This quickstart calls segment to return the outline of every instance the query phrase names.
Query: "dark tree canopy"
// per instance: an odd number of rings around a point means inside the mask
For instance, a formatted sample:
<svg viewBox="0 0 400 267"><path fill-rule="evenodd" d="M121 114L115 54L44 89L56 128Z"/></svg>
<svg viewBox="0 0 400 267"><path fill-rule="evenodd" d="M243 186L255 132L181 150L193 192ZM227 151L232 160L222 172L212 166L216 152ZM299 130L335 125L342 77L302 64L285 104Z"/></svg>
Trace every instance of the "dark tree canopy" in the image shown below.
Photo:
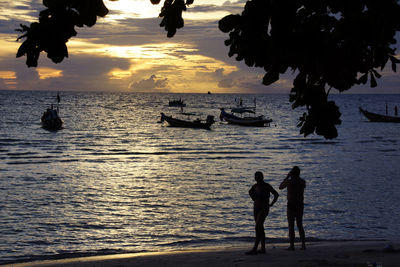
<svg viewBox="0 0 400 267"><path fill-rule="evenodd" d="M228 15L218 22L220 30L229 34L229 39L224 42L230 47L229 56L236 55L236 60L244 60L248 66L263 67L266 73L263 79L263 84L270 85L279 79L279 75L284 73L289 69L297 74L294 80L290 95L293 109L299 106L306 106L307 111L300 119L300 133L307 135L314 132L328 139L335 138L338 134L335 126L341 123L339 110L333 101L328 101L328 94L332 87L342 92L357 84L366 84L369 78L371 87L377 87L376 79L381 76L375 69L382 70L390 59L394 71L399 60L395 58L395 33L400 30L400 7L397 0L256 0L252 0L247 2L241 15Z"/></svg>
<svg viewBox="0 0 400 267"><path fill-rule="evenodd" d="M289 99L293 108L304 106L307 110L299 120L300 133L306 136L315 133L329 139L338 137L336 126L341 123L339 109L333 101L328 101L328 95L332 87L341 92L349 90L353 85L370 83L371 88L377 86L376 78L382 77L377 71L383 69L390 59L392 71L396 71L396 64L400 62L395 56L395 33L400 30L400 6L397 0L248 0L241 14L229 15L219 20L219 30L230 34L225 43L229 48L228 56L235 56L238 61L244 60L247 66L263 68L266 72L262 83L267 86L279 80L281 74L290 71L296 75ZM108 12L102 0L44 0L45 11L40 12L39 21L28 26L22 25L20 31L25 34L17 39L26 38L18 50L17 57L27 56L26 65L36 67L40 52L44 51L53 62L58 63L68 56L66 43L71 37L76 35L75 27L94 26L97 16L105 16ZM194 0L165 0L159 16L163 19L159 25L165 28L168 37L173 37L178 29L185 25L181 14ZM159 4L161 0L150 0L154 4Z"/></svg>

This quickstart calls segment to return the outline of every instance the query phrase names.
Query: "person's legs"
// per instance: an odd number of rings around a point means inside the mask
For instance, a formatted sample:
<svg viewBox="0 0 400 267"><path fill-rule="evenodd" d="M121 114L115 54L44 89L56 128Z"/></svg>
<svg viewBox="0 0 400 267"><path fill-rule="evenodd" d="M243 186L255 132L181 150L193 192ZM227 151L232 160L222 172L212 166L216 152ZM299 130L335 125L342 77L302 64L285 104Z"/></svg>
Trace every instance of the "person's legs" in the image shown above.
<svg viewBox="0 0 400 267"><path fill-rule="evenodd" d="M256 237L254 245L252 250L249 251L245 254L256 254L259 243L261 242L261 248L260 252L262 253L265 252L265 238L264 223L265 219L268 214L268 211L258 211L254 213L255 223L255 227Z"/></svg>
<svg viewBox="0 0 400 267"><path fill-rule="evenodd" d="M288 208L287 209L287 217L288 223L289 235L290 247L287 249L292 250L294 250L294 243L295 235L294 226L295 216L294 211Z"/></svg>
<svg viewBox="0 0 400 267"><path fill-rule="evenodd" d="M299 231L299 235L302 243L302 245L301 249L306 249L305 242L305 232L304 230L302 220L303 222L303 210L299 210L296 215L296 221L297 227Z"/></svg>
<svg viewBox="0 0 400 267"><path fill-rule="evenodd" d="M266 240L265 234L264 223L266 218L268 214L268 211L263 210L265 211L260 212L259 217L257 223L258 227L257 232L258 230L259 239L261 243L261 249L257 252L264 253L265 253L265 238Z"/></svg>

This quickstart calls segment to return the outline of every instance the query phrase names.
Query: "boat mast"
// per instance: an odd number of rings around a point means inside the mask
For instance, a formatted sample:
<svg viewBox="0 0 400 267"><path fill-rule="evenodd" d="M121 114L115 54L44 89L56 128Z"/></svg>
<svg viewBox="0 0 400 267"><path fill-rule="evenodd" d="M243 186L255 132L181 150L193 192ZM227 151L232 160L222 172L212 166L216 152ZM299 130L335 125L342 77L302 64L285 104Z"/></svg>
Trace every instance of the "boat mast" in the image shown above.
<svg viewBox="0 0 400 267"><path fill-rule="evenodd" d="M59 92L57 92L57 112L59 115L59 109L60 97Z"/></svg>

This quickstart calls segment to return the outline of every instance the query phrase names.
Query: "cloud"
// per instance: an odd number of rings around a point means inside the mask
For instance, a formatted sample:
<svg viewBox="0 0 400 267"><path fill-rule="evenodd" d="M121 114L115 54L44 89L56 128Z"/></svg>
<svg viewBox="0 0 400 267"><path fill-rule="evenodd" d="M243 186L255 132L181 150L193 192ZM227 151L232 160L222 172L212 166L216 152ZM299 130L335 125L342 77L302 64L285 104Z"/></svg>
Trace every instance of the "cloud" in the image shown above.
<svg viewBox="0 0 400 267"><path fill-rule="evenodd" d="M262 84L263 73L252 72L250 68L246 71L241 70L232 72L228 74L224 75L222 70L217 70L218 76L220 78L218 82L218 87L229 91L240 92L240 91L248 93L276 93L289 92L292 85L292 75L281 75L281 79L269 86L266 86Z"/></svg>
<svg viewBox="0 0 400 267"><path fill-rule="evenodd" d="M231 88L235 86L236 84L234 79L230 78L225 78L221 80L218 83L218 87L223 88Z"/></svg>
<svg viewBox="0 0 400 267"><path fill-rule="evenodd" d="M168 82L168 78L161 79L157 79L156 75L152 74L149 79L144 79L138 82L133 82L129 87L135 91L138 92L150 92L155 90L160 91L168 91L167 88Z"/></svg>
<svg viewBox="0 0 400 267"><path fill-rule="evenodd" d="M215 1L202 4L195 1L184 15L185 27L179 30L173 38L167 38L165 30L159 26L161 18L135 17L134 11L146 11L147 5L143 6L143 10L134 2L134 8L130 8L131 0L120 0L115 2L116 9L112 11L110 2L105 1L111 12L104 18L100 18L94 27L77 28L78 36L73 38L67 43L70 57L66 59L60 64L55 64L46 58L46 54L42 53L39 62L39 68L27 68L25 64L26 58L14 58L20 43L15 42L17 34L14 30L21 23L27 24L37 20L39 11L44 9L41 0L0 1L0 8L3 12L0 16L0 71L6 73L15 72L15 78L3 79L2 87L13 85L16 89L35 90L97 90L120 91L132 90L137 91L203 92L208 90L224 93L251 93L288 92L292 85L293 78L289 75L281 75L282 79L268 87L261 84L265 71L261 68L250 68L241 61L228 57L229 48L223 42L230 36L218 30L218 20L228 13L242 13L245 0ZM386 70L383 78L378 81L378 88L374 92L379 92L386 87L398 91L399 75ZM131 13L127 12L128 6ZM395 38L400 38L398 33Z"/></svg>
<svg viewBox="0 0 400 267"><path fill-rule="evenodd" d="M242 2L233 2L227 1L225 2L221 5L206 5L197 4L201 1L196 2L196 0L193 5L188 8L187 11L188 13L195 12L207 13L216 12L221 12L232 13L237 14L242 12L243 11L244 3Z"/></svg>
<svg viewBox="0 0 400 267"><path fill-rule="evenodd" d="M216 72L214 72L217 77L221 77L225 74L223 74L224 70L224 68L219 68L214 71Z"/></svg>

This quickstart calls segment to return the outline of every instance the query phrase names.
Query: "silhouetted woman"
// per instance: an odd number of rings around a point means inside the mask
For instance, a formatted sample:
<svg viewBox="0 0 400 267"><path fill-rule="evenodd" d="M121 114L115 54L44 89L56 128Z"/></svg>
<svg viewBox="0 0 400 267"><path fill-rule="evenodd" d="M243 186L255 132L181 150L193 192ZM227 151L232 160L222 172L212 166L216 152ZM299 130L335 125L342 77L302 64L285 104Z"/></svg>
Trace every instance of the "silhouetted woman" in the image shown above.
<svg viewBox="0 0 400 267"><path fill-rule="evenodd" d="M255 227L256 237L253 249L245 253L249 255L260 253L265 253L265 239L264 222L269 212L269 207L272 207L277 200L279 195L277 191L269 184L264 181L263 173L258 171L255 174L255 179L257 183L250 188L249 193L250 196L254 202L254 207L253 209L254 213ZM274 194L274 197L271 203L269 203L270 193ZM261 241L261 249L257 252L258 245Z"/></svg>
<svg viewBox="0 0 400 267"><path fill-rule="evenodd" d="M295 250L294 244L295 236L294 226L295 220L297 225L302 245L301 249L304 250L306 249L305 242L305 232L303 226L304 200L304 191L306 186L306 182L300 176L300 169L298 166L294 166L281 183L279 189L287 188L287 218L288 222L289 234L290 245L288 250Z"/></svg>

